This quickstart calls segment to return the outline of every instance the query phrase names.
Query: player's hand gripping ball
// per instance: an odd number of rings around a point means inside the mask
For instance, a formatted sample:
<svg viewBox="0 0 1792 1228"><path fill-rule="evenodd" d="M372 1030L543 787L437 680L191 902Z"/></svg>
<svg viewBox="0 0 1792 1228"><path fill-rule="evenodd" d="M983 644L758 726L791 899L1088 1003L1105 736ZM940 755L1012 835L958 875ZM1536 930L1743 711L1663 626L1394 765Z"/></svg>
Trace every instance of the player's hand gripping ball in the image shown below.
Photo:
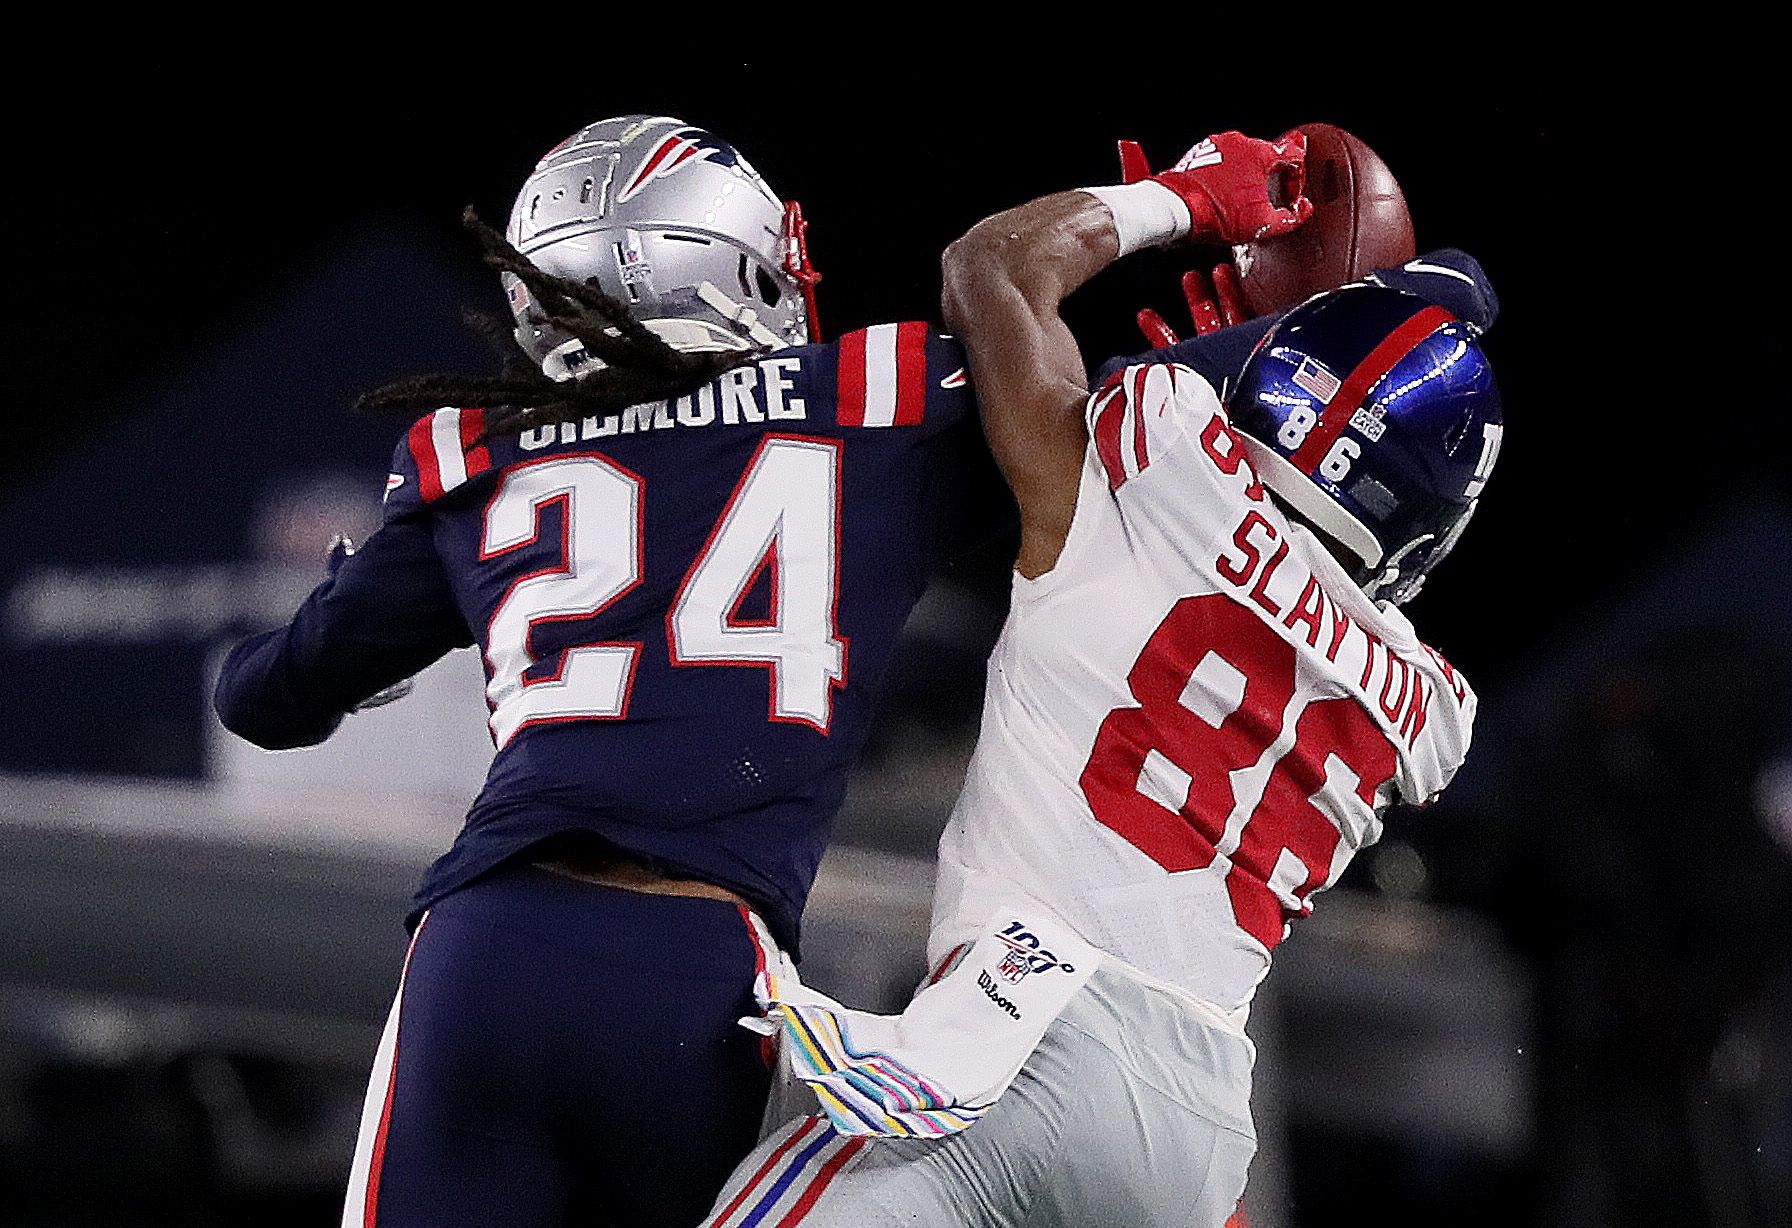
<svg viewBox="0 0 1792 1228"><path fill-rule="evenodd" d="M1359 279L1375 269L1400 265L1414 258L1415 246L1411 218L1401 189L1385 162L1366 144L1347 131L1330 124L1304 124L1291 132L1306 137L1305 188L1312 205L1311 221L1297 229L1241 243L1233 249L1240 289L1250 315L1262 315L1291 307L1316 294Z"/></svg>
<svg viewBox="0 0 1792 1228"><path fill-rule="evenodd" d="M1297 131L1273 141L1257 140L1232 130L1208 137L1195 145L1170 169L1151 175L1136 142L1122 142L1123 171L1126 183L1147 177L1175 192L1190 209L1192 225L1189 238L1194 241L1245 243L1287 233L1301 226L1312 214L1312 204L1303 196L1306 138Z"/></svg>

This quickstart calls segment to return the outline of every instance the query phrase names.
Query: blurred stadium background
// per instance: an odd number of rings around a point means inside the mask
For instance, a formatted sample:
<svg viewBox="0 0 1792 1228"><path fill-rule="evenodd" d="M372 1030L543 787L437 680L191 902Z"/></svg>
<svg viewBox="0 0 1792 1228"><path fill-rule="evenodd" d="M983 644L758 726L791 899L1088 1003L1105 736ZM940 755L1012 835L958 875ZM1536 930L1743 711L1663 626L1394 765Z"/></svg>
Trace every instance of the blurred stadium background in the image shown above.
<svg viewBox="0 0 1792 1228"><path fill-rule="evenodd" d="M1207 131L1335 121L1368 139L1404 182L1423 249L1461 245L1484 261L1505 303L1488 345L1502 373L1512 431L1488 507L1413 614L1483 695L1474 753L1442 805L1398 820L1285 946L1256 1012L1262 1145L1250 1196L1256 1228L1330 1225L1752 1225L1792 1221L1792 689L1792 517L1781 434L1710 446L1711 392L1688 315L1625 258L1625 240L1587 225L1592 198L1561 199L1591 138L1631 102L1624 95L1539 89L1547 64L1489 80L1478 101L1432 106L1431 81L1372 91L1344 71L1273 91L1203 68L1200 88L1118 90L1060 68L925 94L915 73L972 67L962 48L824 80L771 57L649 73L644 50L611 48L577 71L392 55L298 67L141 52L86 62L97 117L15 107L8 162L17 191L6 344L12 436L0 462L0 1167L0 1226L332 1223L368 1063L404 948L400 919L422 867L448 844L488 757L475 661L463 652L434 667L408 702L354 717L325 749L267 756L227 737L209 715L210 672L234 637L282 620L319 576L325 542L372 526L396 425L347 416L354 394L396 375L489 362L458 313L503 304L453 223L468 199L496 220L536 155L589 118L631 110L666 111L723 132L810 215L827 331L935 314L938 250L978 216L1046 190L1113 180L1112 140L1136 136L1160 160ZM934 842L973 739L984 652L1003 614L1002 502L992 495L973 550L916 611L880 731L856 783L808 917L812 979L853 1002L895 1006L919 970ZM1123 269L1079 298L1075 320L1092 355L1137 351L1132 309L1175 306L1173 261Z"/></svg>

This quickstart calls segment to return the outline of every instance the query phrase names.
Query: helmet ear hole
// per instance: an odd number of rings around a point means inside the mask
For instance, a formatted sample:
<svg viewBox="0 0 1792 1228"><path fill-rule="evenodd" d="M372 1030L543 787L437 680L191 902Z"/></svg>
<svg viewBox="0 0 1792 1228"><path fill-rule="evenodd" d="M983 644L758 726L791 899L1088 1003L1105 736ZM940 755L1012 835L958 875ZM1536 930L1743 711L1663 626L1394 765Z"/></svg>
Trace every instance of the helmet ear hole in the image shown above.
<svg viewBox="0 0 1792 1228"><path fill-rule="evenodd" d="M757 283L761 299L769 306L776 307L782 296L782 291L776 281L765 268L761 267L757 269Z"/></svg>

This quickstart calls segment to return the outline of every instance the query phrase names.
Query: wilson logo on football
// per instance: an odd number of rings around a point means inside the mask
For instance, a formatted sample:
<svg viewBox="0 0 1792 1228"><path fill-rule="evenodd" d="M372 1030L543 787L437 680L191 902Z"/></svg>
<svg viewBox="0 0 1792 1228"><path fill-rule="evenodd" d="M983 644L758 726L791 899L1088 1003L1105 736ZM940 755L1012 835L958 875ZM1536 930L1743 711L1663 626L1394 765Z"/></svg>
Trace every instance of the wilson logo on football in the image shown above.
<svg viewBox="0 0 1792 1228"><path fill-rule="evenodd" d="M683 128L661 139L646 156L618 193L617 203L626 202L649 185L697 162L708 161L727 167L737 166L738 156L733 148L707 132L696 128Z"/></svg>

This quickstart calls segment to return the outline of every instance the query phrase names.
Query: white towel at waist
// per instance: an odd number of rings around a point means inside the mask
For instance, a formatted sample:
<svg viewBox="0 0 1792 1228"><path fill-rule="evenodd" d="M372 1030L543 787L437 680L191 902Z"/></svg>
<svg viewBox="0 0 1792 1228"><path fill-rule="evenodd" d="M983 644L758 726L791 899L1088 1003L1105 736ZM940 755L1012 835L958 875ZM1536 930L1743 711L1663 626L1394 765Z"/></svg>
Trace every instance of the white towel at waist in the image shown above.
<svg viewBox="0 0 1792 1228"><path fill-rule="evenodd" d="M788 1071L811 1088L838 1130L849 1135L936 1137L963 1130L985 1114L1015 1077L1049 1026L1102 962L1103 955L1040 904L1025 902L999 906L964 953L920 990L900 1015L886 1016L851 1009L800 983L793 965L754 918L763 956L754 991L766 1016L740 1022L766 1035L779 1034Z"/></svg>

